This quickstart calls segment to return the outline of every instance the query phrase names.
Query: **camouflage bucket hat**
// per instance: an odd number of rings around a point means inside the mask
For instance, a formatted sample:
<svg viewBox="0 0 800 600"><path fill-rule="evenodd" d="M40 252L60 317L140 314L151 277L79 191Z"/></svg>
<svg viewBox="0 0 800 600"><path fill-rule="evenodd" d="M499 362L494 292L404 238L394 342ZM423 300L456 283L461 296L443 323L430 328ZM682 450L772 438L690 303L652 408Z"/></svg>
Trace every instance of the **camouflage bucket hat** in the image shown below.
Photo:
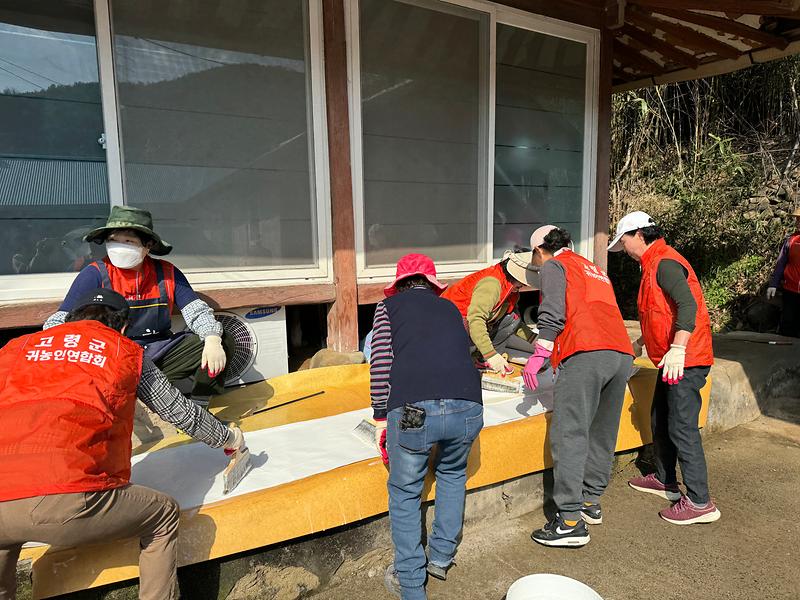
<svg viewBox="0 0 800 600"><path fill-rule="evenodd" d="M150 251L152 255L162 256L169 254L173 247L153 231L152 216L149 211L128 206L113 206L105 226L93 229L86 234L84 238L86 242L104 243L109 234L114 230L129 229L144 233L156 243Z"/></svg>

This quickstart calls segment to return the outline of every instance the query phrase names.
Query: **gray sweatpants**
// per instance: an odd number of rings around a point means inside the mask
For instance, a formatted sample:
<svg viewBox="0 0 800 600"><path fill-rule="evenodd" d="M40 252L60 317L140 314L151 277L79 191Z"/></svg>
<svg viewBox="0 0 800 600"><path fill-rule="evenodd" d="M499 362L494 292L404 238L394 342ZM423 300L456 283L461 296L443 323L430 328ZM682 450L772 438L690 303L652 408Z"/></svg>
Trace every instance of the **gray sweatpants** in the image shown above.
<svg viewBox="0 0 800 600"><path fill-rule="evenodd" d="M554 468L554 482L553 499L564 520L579 520L581 502L598 502L608 484L618 432L621 410L633 359L630 355L608 350L577 353L562 362L554 389L554 408L549 432Z"/></svg>

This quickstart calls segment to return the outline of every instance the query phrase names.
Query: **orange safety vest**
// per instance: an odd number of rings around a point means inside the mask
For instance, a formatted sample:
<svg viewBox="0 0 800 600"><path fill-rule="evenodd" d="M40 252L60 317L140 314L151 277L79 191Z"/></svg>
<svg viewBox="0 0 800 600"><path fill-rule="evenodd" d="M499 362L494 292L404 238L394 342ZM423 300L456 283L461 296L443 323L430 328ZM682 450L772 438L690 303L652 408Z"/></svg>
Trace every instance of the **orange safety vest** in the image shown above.
<svg viewBox="0 0 800 600"><path fill-rule="evenodd" d="M788 259L783 273L782 288L795 293L800 293L800 234L795 234L788 239Z"/></svg>
<svg viewBox="0 0 800 600"><path fill-rule="evenodd" d="M170 336L171 318L175 296L175 284L174 265L168 261L155 259L146 256L141 272L130 269L121 269L113 265L107 257L102 260L90 264L100 272L102 287L113 289L127 300L130 307L130 317L126 335L130 338L144 341L164 338Z"/></svg>
<svg viewBox="0 0 800 600"><path fill-rule="evenodd" d="M590 261L568 249L563 249L553 257L564 267L566 278L565 308L566 316L564 329L555 340L551 361L552 367L557 368L561 362L576 353L603 350L610 350L633 356L633 349L618 306L610 280L605 272ZM543 288L542 296L547 292Z"/></svg>
<svg viewBox="0 0 800 600"><path fill-rule="evenodd" d="M43 495L106 490L129 484L131 465L131 438L137 389L141 372L143 350L139 345L97 321L78 321L64 324L14 339L0 350L0 410L3 425L0 429L0 502Z"/></svg>
<svg viewBox="0 0 800 600"><path fill-rule="evenodd" d="M694 271L688 261L662 239L658 239L645 252L641 258L642 277L638 297L638 308L641 328L648 355L654 364L658 364L669 349L674 337L677 307L673 300L666 295L656 281L659 263L664 259L671 259L682 265L688 272L688 285L697 305L696 324L687 346L685 367L710 366L714 363L710 320L701 287Z"/></svg>
<svg viewBox="0 0 800 600"><path fill-rule="evenodd" d="M501 263L492 266L474 273L449 286L441 295L455 304L462 316L466 325L467 312L472 299L472 294L478 282L487 277L493 277L501 283L501 292L499 300L493 308L492 313L496 312L507 300L509 304L504 315L512 313L519 298L519 291L515 289L514 283L508 280Z"/></svg>

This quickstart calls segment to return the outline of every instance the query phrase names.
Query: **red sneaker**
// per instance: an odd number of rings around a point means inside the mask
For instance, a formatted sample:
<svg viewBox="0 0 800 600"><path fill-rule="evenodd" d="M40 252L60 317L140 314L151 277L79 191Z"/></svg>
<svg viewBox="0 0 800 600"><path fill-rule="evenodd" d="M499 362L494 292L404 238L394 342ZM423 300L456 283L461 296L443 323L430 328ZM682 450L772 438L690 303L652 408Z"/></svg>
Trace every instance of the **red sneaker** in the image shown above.
<svg viewBox="0 0 800 600"><path fill-rule="evenodd" d="M692 503L686 496L682 496L678 501L669 508L659 511L659 515L665 520L676 525L686 525L700 523L710 523L718 520L722 515L711 500L703 507L699 507Z"/></svg>
<svg viewBox="0 0 800 600"><path fill-rule="evenodd" d="M674 502L679 500L682 496L679 488L677 484L671 484L667 485L660 482L653 473L646 475L632 478L628 482L630 487L638 491L650 493Z"/></svg>

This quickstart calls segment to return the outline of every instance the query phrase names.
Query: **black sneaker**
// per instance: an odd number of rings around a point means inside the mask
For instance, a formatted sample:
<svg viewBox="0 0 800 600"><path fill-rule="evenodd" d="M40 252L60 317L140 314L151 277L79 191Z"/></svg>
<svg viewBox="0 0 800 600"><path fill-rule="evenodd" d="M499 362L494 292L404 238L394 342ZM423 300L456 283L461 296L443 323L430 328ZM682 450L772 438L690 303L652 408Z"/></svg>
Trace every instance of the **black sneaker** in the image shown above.
<svg viewBox="0 0 800 600"><path fill-rule="evenodd" d="M599 503L594 503L584 502L582 505L580 510L582 519L588 524L595 525L602 524L602 511Z"/></svg>
<svg viewBox="0 0 800 600"><path fill-rule="evenodd" d="M447 573L451 567L455 565L455 562L451 562L447 567L442 567L438 565L428 562L426 568L428 574L433 577L441 581L445 581L447 577Z"/></svg>
<svg viewBox="0 0 800 600"><path fill-rule="evenodd" d="M536 530L531 534L531 538L536 542L547 546L562 547L578 547L586 545L590 540L589 532L586 523L582 520L578 520L574 526L567 525L559 513L554 519L547 523L542 529Z"/></svg>

